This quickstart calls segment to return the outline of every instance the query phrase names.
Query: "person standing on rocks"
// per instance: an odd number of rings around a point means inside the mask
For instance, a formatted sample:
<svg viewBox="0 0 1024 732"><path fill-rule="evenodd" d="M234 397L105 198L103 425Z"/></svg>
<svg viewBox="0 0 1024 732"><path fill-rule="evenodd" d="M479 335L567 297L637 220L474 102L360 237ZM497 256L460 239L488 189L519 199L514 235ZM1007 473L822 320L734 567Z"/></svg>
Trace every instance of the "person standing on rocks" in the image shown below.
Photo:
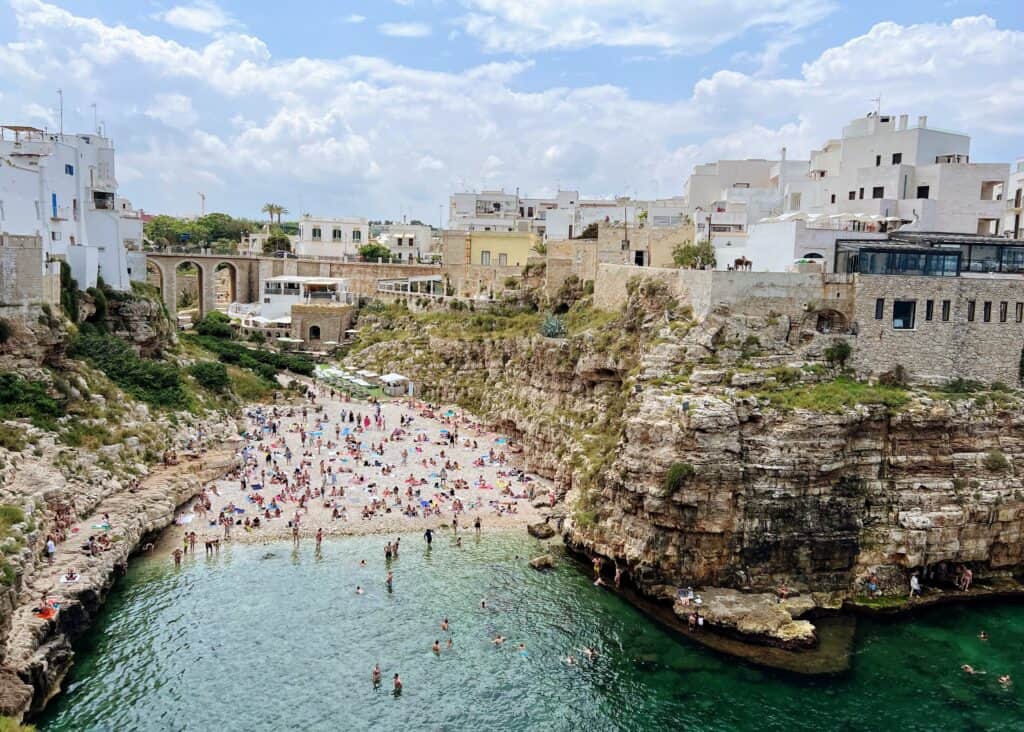
<svg viewBox="0 0 1024 732"><path fill-rule="evenodd" d="M51 566L54 562L54 558L56 551L56 545L52 535L47 535L45 549L48 562Z"/></svg>

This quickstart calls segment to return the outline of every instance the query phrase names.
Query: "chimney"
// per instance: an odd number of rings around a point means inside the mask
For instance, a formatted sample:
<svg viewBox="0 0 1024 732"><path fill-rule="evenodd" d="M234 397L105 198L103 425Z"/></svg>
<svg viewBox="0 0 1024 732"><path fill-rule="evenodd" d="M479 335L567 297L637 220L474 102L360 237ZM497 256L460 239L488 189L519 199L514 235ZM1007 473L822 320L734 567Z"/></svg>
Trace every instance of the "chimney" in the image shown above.
<svg viewBox="0 0 1024 732"><path fill-rule="evenodd" d="M918 127L923 129L927 127L927 115L921 115L918 119Z"/></svg>
<svg viewBox="0 0 1024 732"><path fill-rule="evenodd" d="M897 129L901 131L907 129L908 123L908 114L901 114L899 117L899 123Z"/></svg>
<svg viewBox="0 0 1024 732"><path fill-rule="evenodd" d="M786 160L787 151L786 147L782 147L781 150L781 162L785 162Z"/></svg>

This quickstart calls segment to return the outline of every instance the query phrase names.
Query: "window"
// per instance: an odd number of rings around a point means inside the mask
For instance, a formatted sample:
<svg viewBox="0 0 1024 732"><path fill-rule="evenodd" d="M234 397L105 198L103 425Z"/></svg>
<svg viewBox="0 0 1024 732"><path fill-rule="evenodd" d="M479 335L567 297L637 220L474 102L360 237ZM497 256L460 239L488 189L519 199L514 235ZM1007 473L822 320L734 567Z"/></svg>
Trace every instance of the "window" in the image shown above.
<svg viewBox="0 0 1024 732"><path fill-rule="evenodd" d="M882 157L881 155L876 155L875 158L875 164L877 168L881 165L881 161Z"/></svg>
<svg viewBox="0 0 1024 732"><path fill-rule="evenodd" d="M989 301L985 301L983 304L983 322L991 322L992 312L992 303Z"/></svg>
<svg viewBox="0 0 1024 732"><path fill-rule="evenodd" d="M483 266L489 266L490 264L491 256L489 251L481 251L481 259L480 264Z"/></svg>
<svg viewBox="0 0 1024 732"><path fill-rule="evenodd" d="M872 199L880 199L884 198L884 186L875 186L872 190Z"/></svg>
<svg viewBox="0 0 1024 732"><path fill-rule="evenodd" d="M1016 318L1015 318L1017 323L1024 322L1024 303L1018 302L1015 307Z"/></svg>
<svg viewBox="0 0 1024 732"><path fill-rule="evenodd" d="M864 193L865 189L862 187L858 189L859 193L859 199L863 200L864 198Z"/></svg>
<svg viewBox="0 0 1024 732"><path fill-rule="evenodd" d="M508 263L507 258L507 254L501 252L498 256L498 262L499 266L507 266Z"/></svg>
<svg viewBox="0 0 1024 732"><path fill-rule="evenodd" d="M892 164L895 165L902 163L902 153L892 153Z"/></svg>
<svg viewBox="0 0 1024 732"><path fill-rule="evenodd" d="M332 241L342 241L342 230L338 228L334 228L332 231Z"/></svg>
<svg viewBox="0 0 1024 732"><path fill-rule="evenodd" d="M64 166L64 170L65 174L74 176L74 166L71 164L65 164Z"/></svg>
<svg viewBox="0 0 1024 732"><path fill-rule="evenodd" d="M849 200L856 200L856 191L850 191L848 196Z"/></svg>
<svg viewBox="0 0 1024 732"><path fill-rule="evenodd" d="M967 302L967 318L968 322L973 322L975 319L975 315L976 305L975 301L971 300Z"/></svg>
<svg viewBox="0 0 1024 732"><path fill-rule="evenodd" d="M926 310L925 317L926 321L932 321L934 313L934 300L926 300Z"/></svg>
<svg viewBox="0 0 1024 732"><path fill-rule="evenodd" d="M830 201L833 204L837 203L836 202L836 194L831 194Z"/></svg>
<svg viewBox="0 0 1024 732"><path fill-rule="evenodd" d="M352 241L355 243L361 243L361 231L355 229L352 233Z"/></svg>
<svg viewBox="0 0 1024 732"><path fill-rule="evenodd" d="M877 298L875 304L875 320L881 320L884 315L884 305L885 301L884 298Z"/></svg>
<svg viewBox="0 0 1024 732"><path fill-rule="evenodd" d="M529 208L528 206L527 216L531 218L535 217L534 216L534 207L530 206Z"/></svg>
<svg viewBox="0 0 1024 732"><path fill-rule="evenodd" d="M1002 301L999 306L999 319L1001 323L1007 322L1008 316L1008 302Z"/></svg>
<svg viewBox="0 0 1024 732"><path fill-rule="evenodd" d="M930 186L926 185L917 187L917 199L928 199L930 191Z"/></svg>
<svg viewBox="0 0 1024 732"><path fill-rule="evenodd" d="M318 227L314 227L312 230L312 240L317 241L321 240L321 229Z"/></svg>
<svg viewBox="0 0 1024 732"><path fill-rule="evenodd" d="M309 327L309 340L320 340L321 336L321 331L320 326L314 325Z"/></svg>
<svg viewBox="0 0 1024 732"><path fill-rule="evenodd" d="M893 304L893 329L905 329L910 330L915 328L915 321L916 301L904 301L896 300Z"/></svg>
<svg viewBox="0 0 1024 732"><path fill-rule="evenodd" d="M947 322L950 320L951 302L950 300L942 300L942 321Z"/></svg>

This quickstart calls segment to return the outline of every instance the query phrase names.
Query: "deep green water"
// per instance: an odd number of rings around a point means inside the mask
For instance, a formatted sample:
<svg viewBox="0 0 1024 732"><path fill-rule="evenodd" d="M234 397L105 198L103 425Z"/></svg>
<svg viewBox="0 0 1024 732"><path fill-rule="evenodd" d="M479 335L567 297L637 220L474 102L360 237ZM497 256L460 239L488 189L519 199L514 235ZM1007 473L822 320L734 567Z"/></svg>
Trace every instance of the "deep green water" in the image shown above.
<svg viewBox="0 0 1024 732"><path fill-rule="evenodd" d="M994 605L938 610L910 623L860 622L852 672L840 678L805 680L752 668L671 636L614 596L596 588L573 566L563 561L555 572L537 574L520 558L538 550L531 538L499 533L457 549L443 536L427 554L419 535L404 536L401 558L394 562L394 593L386 593L381 537L354 538L325 542L322 557L316 559L311 541L294 552L289 544L229 547L213 560L189 560L177 571L163 558L136 561L111 597L101 621L83 642L65 692L38 722L43 730L357 730L361 729L540 730L924 730L1024 729L1024 605ZM437 658L430 649L445 615L451 622L454 647ZM600 649L598 658L569 667L563 659L588 645ZM386 685L374 691L369 672L376 661L382 665ZM400 672L406 689L398 699L389 693L392 673ZM958 668L965 661L989 674L966 679ZM999 673L1012 673L1017 686L1005 691L995 680ZM510 638L503 649L490 644L496 632ZM987 643L975 637L981 627L991 636ZM520 641L528 646L525 658L515 648ZM364 596L354 594L357 583L368 589ZM480 597L487 597L489 609L479 610Z"/></svg>

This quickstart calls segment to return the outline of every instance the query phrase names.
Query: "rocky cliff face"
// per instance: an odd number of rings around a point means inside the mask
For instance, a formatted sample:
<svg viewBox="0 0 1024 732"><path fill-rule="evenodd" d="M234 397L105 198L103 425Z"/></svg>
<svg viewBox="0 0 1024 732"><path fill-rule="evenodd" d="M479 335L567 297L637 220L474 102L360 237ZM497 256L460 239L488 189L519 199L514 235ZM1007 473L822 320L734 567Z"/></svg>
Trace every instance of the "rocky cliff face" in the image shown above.
<svg viewBox="0 0 1024 732"><path fill-rule="evenodd" d="M1015 391L964 384L942 391L857 383L840 376L842 353L835 337L807 331L781 316L743 317L722 310L695 324L656 291L637 292L616 320L585 318L563 338L543 338L531 323L482 335L453 326L441 316L370 315L360 322L381 341L350 356L352 363L404 373L417 381L428 398L457 402L522 441L530 469L556 480L572 512L565 529L570 544L615 561L641 590L652 596L668 596L677 586L698 585L765 591L780 585L820 594L821 604L830 605L862 592L865 579L875 573L885 594L903 594L912 569L933 577L957 562L972 566L976 576L1011 573L1024 567L1024 441L1024 399Z"/></svg>

